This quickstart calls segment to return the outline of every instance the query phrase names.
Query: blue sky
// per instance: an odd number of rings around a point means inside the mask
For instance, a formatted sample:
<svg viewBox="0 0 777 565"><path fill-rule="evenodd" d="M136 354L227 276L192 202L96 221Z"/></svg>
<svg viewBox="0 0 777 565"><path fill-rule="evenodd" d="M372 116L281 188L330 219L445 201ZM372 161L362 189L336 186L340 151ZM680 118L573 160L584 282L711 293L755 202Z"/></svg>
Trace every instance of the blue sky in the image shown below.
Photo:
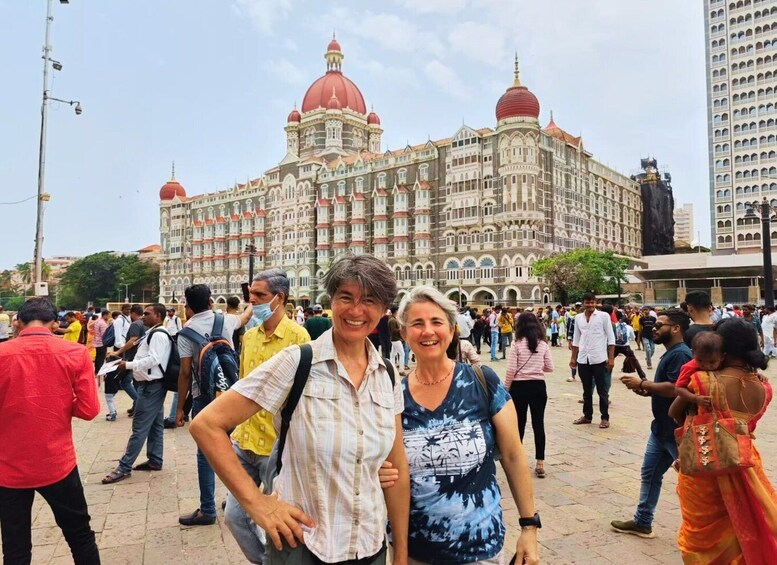
<svg viewBox="0 0 777 565"><path fill-rule="evenodd" d="M544 0L386 0L382 2L275 0L137 0L133 2L73 0L65 7L55 0L52 30L53 57L65 66L54 74L52 96L81 101L85 112L77 117L68 105L52 104L49 114L46 191L52 195L46 211L44 255L84 255L106 249L132 251L158 241L158 190L170 176L171 160L176 160L176 177L191 194L213 191L259 176L285 155L285 117L313 81L325 72L324 51L334 29L345 53L343 68L381 117L386 148L451 136L463 122L474 127L495 127L495 102L511 82L514 51L519 53L523 81L540 99L544 127L552 109L557 125L582 138L597 159L625 173L636 172L641 157L652 154L672 173L677 203L693 202L702 241L709 242L707 140L702 3L683 0ZM0 115L0 203L34 196L36 189L42 79L41 49L44 39L46 0L0 0L0 66L5 72ZM0 205L5 245L0 257L0 270L32 259L35 222L35 200L16 205Z"/></svg>

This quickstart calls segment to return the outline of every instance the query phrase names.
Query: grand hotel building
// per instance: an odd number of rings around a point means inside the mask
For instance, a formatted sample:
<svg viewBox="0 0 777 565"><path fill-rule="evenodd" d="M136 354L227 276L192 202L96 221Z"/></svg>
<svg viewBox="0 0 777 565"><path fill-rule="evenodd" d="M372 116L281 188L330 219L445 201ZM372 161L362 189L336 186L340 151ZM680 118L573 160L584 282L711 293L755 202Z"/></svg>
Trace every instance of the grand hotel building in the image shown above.
<svg viewBox="0 0 777 565"><path fill-rule="evenodd" d="M641 256L641 201L638 183L595 160L584 147L582 139L563 131L552 119L544 129L539 126L540 105L534 94L520 82L517 59L513 83L496 103L496 127L475 129L463 126L449 138L383 152L381 121L375 111L369 111L359 88L342 73L343 52L334 38L326 50L326 73L308 88L301 107L288 115L286 155L279 164L256 179L216 192L189 197L181 184L173 178L160 189L160 231L162 251L159 297L164 303L182 299L184 287L199 281L210 285L218 302L238 293L248 274L248 245L255 245L255 271L281 266L292 280L291 298L300 304L326 301L321 278L333 260L342 252L371 253L387 262L394 271L402 293L417 283L436 286L453 299L461 297L475 304L535 304L547 300L546 288L532 275L532 263L540 256L586 246L632 257Z"/></svg>

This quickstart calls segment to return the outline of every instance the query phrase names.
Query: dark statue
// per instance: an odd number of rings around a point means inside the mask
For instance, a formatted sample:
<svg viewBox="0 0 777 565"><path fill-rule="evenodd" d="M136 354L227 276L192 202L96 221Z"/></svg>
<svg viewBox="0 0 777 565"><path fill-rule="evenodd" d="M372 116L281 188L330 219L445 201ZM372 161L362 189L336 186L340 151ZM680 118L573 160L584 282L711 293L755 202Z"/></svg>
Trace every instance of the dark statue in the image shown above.
<svg viewBox="0 0 777 565"><path fill-rule="evenodd" d="M641 159L641 167L643 172L632 178L640 183L643 208L642 225L643 256L675 254L674 237L674 199L671 184L671 175L665 172L663 180L657 166L657 160L653 158Z"/></svg>

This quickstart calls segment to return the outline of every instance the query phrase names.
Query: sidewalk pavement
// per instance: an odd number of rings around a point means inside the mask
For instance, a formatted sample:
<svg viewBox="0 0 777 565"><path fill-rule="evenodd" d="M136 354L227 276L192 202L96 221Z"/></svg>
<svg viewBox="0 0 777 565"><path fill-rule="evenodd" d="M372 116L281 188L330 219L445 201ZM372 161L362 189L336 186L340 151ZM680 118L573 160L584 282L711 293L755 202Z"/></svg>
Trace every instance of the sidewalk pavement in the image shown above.
<svg viewBox="0 0 777 565"><path fill-rule="evenodd" d="M675 538L680 521L675 472L670 469L666 475L653 527L657 537L649 540L611 531L609 521L632 519L640 489L640 467L651 420L650 401L627 391L618 380L621 359L617 359L611 392L610 429L599 430L596 399L594 425L571 425L581 413L581 383L567 383L569 351L564 347L551 349L557 371L547 376L549 400L546 412L546 479L534 479L536 506L544 523L539 535L543 564L681 564ZM129 436L131 421L126 415L130 400L122 394L118 394L119 420L107 423L102 414L92 422L74 421L74 434L80 471L103 563L114 565L161 564L165 563L222 564L247 562L223 522L220 506L226 491L217 479L218 524L186 528L178 525L178 515L192 512L199 504L195 453L196 447L186 428L165 431L165 468L158 472L133 472L132 477L115 485L101 485L101 479L116 466ZM72 564L68 547L47 505L37 495L33 509L33 564ZM773 406L759 424L756 442L770 478L777 478L777 419ZM501 469L498 465L508 532L504 551L511 558L519 532L517 511ZM529 422L525 439L526 450L533 468L533 436ZM506 361L490 364L502 376ZM777 364L766 373L777 381ZM145 460L143 451L137 463ZM656 355L664 353L660 345Z"/></svg>

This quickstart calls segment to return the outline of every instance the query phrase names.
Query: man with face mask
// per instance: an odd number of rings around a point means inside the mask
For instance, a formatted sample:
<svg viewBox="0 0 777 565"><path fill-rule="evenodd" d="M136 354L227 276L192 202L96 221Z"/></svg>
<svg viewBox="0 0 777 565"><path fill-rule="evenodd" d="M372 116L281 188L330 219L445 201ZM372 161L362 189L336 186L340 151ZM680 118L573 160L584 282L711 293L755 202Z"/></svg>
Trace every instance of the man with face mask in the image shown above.
<svg viewBox="0 0 777 565"><path fill-rule="evenodd" d="M187 526L215 524L216 518L215 495L215 474L203 454L198 450L197 457L200 492L200 507L192 513L179 517L179 523ZM185 289L186 304L192 310L192 316L187 320L186 327L208 339L213 331L216 314L212 309L211 291L206 284L195 284ZM193 366L193 359L199 356L200 349L197 343L181 333L177 340L180 359L180 367L177 398L176 425L180 427L184 425L184 404L192 386ZM232 340L233 332L247 323L252 314L252 309L249 305L241 315L231 314L218 314L224 318L221 336L234 347ZM193 419L206 406L205 396L193 395L192 414Z"/></svg>
<svg viewBox="0 0 777 565"><path fill-rule="evenodd" d="M253 316L258 325L245 332L240 359L240 379L244 378L254 369L287 347L307 343L311 339L306 329L287 317L284 307L291 283L282 269L271 269L255 275L250 288L250 301L253 306ZM267 462L276 438L271 414L262 410L238 426L231 435L234 450L244 468L259 487L266 472ZM225 512L225 522L250 563L263 563L265 535L242 508L236 498L230 493L227 497Z"/></svg>

